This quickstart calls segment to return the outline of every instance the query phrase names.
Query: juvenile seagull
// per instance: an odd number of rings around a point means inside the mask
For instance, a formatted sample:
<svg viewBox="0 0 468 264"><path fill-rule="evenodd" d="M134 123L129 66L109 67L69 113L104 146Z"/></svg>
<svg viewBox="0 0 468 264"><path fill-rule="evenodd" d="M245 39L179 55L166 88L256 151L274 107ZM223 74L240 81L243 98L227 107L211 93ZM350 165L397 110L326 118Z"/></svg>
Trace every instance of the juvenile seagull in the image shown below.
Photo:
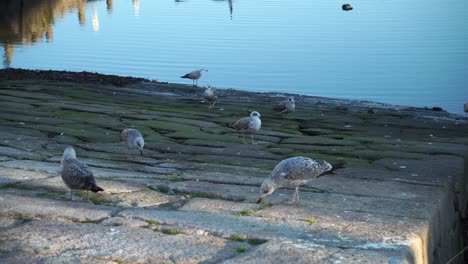
<svg viewBox="0 0 468 264"><path fill-rule="evenodd" d="M203 69L199 69L186 74L180 77L181 78L185 78L192 79L193 82L193 86L197 86L198 84L198 79L201 78L202 75L204 71L208 72L208 70Z"/></svg>
<svg viewBox="0 0 468 264"><path fill-rule="evenodd" d="M135 148L139 150L141 155L143 155L144 140L141 134L138 130L130 128L126 129L125 129L120 132L120 142L125 142L128 148L133 149Z"/></svg>
<svg viewBox="0 0 468 264"><path fill-rule="evenodd" d="M276 105L273 109L275 111L283 113L283 117L286 117L287 114L295 111L295 103L294 98L293 96L289 96L287 99L287 100L281 102Z"/></svg>
<svg viewBox="0 0 468 264"><path fill-rule="evenodd" d="M251 112L250 117L246 117L242 118L231 124L230 123L230 127L231 127L237 131L242 133L243 137L243 142L246 143L245 140L245 134L243 133L250 133L251 135L251 140L252 144L256 144L258 143L254 143L253 137L253 133L257 132L261 127L260 113L256 111L252 111L254 112Z"/></svg>
<svg viewBox="0 0 468 264"><path fill-rule="evenodd" d="M210 86L209 85L205 91L204 90L203 98L209 102L209 108L213 108L215 104L216 104L218 99L218 95L217 91L216 91Z"/></svg>
<svg viewBox="0 0 468 264"><path fill-rule="evenodd" d="M322 175L331 173L333 166L327 162L322 160L315 160L310 158L298 156L282 160L273 170L269 178L265 179L260 188L260 194L257 203L261 202L263 198L273 193L276 189L284 187L295 188L295 192L292 199L291 204L299 203L299 186L309 181Z"/></svg>
<svg viewBox="0 0 468 264"><path fill-rule="evenodd" d="M76 159L76 154L74 149L72 146L68 146L64 151L63 156L61 162L61 177L64 182L70 190L70 200L72 200L72 193L73 189L86 190L87 192L87 198L89 189L93 192L105 191L98 186L97 186L93 175L88 166L84 163Z"/></svg>

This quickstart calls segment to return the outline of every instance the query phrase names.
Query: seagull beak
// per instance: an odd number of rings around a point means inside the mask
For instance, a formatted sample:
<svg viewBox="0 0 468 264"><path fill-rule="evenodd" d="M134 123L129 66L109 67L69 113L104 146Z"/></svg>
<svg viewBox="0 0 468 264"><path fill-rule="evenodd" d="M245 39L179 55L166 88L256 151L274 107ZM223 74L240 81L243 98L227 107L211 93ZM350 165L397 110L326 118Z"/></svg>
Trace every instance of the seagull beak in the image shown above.
<svg viewBox="0 0 468 264"><path fill-rule="evenodd" d="M256 203L261 203L261 202L263 199L263 197L259 197Z"/></svg>

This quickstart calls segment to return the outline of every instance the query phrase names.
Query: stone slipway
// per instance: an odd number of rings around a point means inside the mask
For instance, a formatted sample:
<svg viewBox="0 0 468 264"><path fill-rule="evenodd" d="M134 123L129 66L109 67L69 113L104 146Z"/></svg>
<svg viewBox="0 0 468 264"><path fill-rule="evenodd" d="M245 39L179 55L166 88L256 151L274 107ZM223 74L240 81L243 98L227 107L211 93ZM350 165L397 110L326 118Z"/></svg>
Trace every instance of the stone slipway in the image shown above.
<svg viewBox="0 0 468 264"><path fill-rule="evenodd" d="M466 216L468 119L442 111L358 101L341 100L295 95L298 110L285 119L270 108L284 98L283 94L252 93L228 89L221 91L220 103L212 110L201 98L202 88L121 77L85 73L41 72L9 69L0 71L0 257L3 263L248 263L445 263L463 248ZM280 189L260 204L255 203L260 185L280 159L299 155L345 164L335 175L320 178L300 188L301 203L295 207L285 203L291 199L293 190ZM86 196L86 192L75 192L72 200L58 173L62 152L66 145L74 145L79 158L89 164L98 182L107 191ZM254 109L262 114L262 129L256 137L258 145L242 144L241 137L225 125L247 115ZM138 128L146 138L144 157L118 143L119 130L129 127ZM451 263L464 263L462 255Z"/></svg>

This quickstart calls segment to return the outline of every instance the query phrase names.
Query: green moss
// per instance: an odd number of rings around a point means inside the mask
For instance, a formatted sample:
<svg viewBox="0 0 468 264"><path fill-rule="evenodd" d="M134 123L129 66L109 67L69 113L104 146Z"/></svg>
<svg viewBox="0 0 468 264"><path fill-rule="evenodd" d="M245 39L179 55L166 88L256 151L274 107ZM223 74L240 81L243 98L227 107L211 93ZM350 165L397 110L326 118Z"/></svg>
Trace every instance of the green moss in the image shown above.
<svg viewBox="0 0 468 264"><path fill-rule="evenodd" d="M67 119L74 118L84 119L96 117L99 115L87 112L71 111L67 111L63 110L65 111L53 111L49 112L49 115L52 117L63 118Z"/></svg>
<svg viewBox="0 0 468 264"><path fill-rule="evenodd" d="M175 177L171 176L168 180L171 182L179 182L183 181L183 179L179 177Z"/></svg>
<svg viewBox="0 0 468 264"><path fill-rule="evenodd" d="M50 246L46 246L42 248L45 250L50 250Z"/></svg>
<svg viewBox="0 0 468 264"><path fill-rule="evenodd" d="M24 190L28 190L31 189L23 186L22 186L20 181L16 182L14 182L6 184L0 187L0 189L7 189L11 188Z"/></svg>
<svg viewBox="0 0 468 264"><path fill-rule="evenodd" d="M239 247L236 249L236 252L241 253L243 253L247 251L249 249L247 247L243 246Z"/></svg>
<svg viewBox="0 0 468 264"><path fill-rule="evenodd" d="M87 195L87 191L83 190L81 190L75 193L76 196L83 197Z"/></svg>
<svg viewBox="0 0 468 264"><path fill-rule="evenodd" d="M55 193L46 192L42 192L35 195L38 197L45 198L54 197L58 195Z"/></svg>
<svg viewBox="0 0 468 264"><path fill-rule="evenodd" d="M201 198L216 199L225 200L224 197L212 194L204 193L190 193L190 197L193 198Z"/></svg>
<svg viewBox="0 0 468 264"><path fill-rule="evenodd" d="M165 234L172 235L183 234L184 232L180 230L174 229L161 229L157 230Z"/></svg>
<svg viewBox="0 0 468 264"><path fill-rule="evenodd" d="M261 203L261 205L253 209L243 210L239 212L233 213L233 215L238 216L247 216L252 214L258 211L271 206L271 205L263 203Z"/></svg>
<svg viewBox="0 0 468 264"><path fill-rule="evenodd" d="M97 205L105 205L113 203L113 201L108 199L103 196L99 195L95 195L91 197L90 196L90 201Z"/></svg>
<svg viewBox="0 0 468 264"><path fill-rule="evenodd" d="M157 224L157 222L153 220L146 220L146 221L149 225L153 226Z"/></svg>
<svg viewBox="0 0 468 264"><path fill-rule="evenodd" d="M256 211L252 209L248 209L250 210L244 210L239 212L233 213L233 215L240 216L244 216L252 214Z"/></svg>
<svg viewBox="0 0 468 264"><path fill-rule="evenodd" d="M259 245L264 243L268 240L260 239L249 239L247 240L248 244L256 246L257 245Z"/></svg>
<svg viewBox="0 0 468 264"><path fill-rule="evenodd" d="M311 218L305 219L304 221L309 223L312 224L317 223L317 219L313 217Z"/></svg>
<svg viewBox="0 0 468 264"><path fill-rule="evenodd" d="M230 240L236 242L243 242L247 239L244 236L236 234L237 235L233 235L228 238Z"/></svg>

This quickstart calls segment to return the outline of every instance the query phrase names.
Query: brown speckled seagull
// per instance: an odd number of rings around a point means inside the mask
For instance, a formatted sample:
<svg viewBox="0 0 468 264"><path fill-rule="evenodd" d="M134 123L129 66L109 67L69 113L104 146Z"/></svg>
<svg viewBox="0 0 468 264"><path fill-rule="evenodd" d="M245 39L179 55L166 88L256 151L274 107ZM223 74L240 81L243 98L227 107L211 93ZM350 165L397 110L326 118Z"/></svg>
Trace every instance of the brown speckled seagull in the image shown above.
<svg viewBox="0 0 468 264"><path fill-rule="evenodd" d="M137 149L139 150L141 155L143 155L144 141L144 140L141 134L138 130L130 128L126 129L125 129L120 132L120 141L125 143L129 149Z"/></svg>
<svg viewBox="0 0 468 264"><path fill-rule="evenodd" d="M287 99L287 100L281 102L276 105L273 109L275 111L283 113L283 117L285 118L287 114L295 111L295 103L294 98L293 96L289 96Z"/></svg>
<svg viewBox="0 0 468 264"><path fill-rule="evenodd" d="M78 160L77 160L75 151L72 146L68 146L64 151L63 156L61 162L61 177L64 182L70 190L70 200L72 200L72 193L73 189L78 190L87 190L87 198L88 196L88 190L95 192L104 191L101 187L97 186L97 185L92 172L86 164Z"/></svg>
<svg viewBox="0 0 468 264"><path fill-rule="evenodd" d="M269 178L265 179L260 188L260 194L257 203L261 202L263 198L273 193L276 189L285 187L290 188L295 188L295 192L292 199L291 204L299 203L299 186L304 184L309 181L325 174L331 173L333 166L327 162L322 160L315 160L310 158L298 156L282 160L273 170Z"/></svg>
<svg viewBox="0 0 468 264"><path fill-rule="evenodd" d="M180 78L184 78L191 79L193 82L193 86L197 86L198 84L198 79L201 78L202 75L204 71L208 72L208 70L203 69L199 69L186 74L180 77Z"/></svg>
<svg viewBox="0 0 468 264"><path fill-rule="evenodd" d="M243 133L250 133L251 135L251 140L252 144L256 144L253 139L253 133L257 132L261 127L260 113L256 111L252 111L249 117L244 117L229 125L231 127L237 131L242 133L243 137L243 142L246 143L245 140L245 134Z"/></svg>

